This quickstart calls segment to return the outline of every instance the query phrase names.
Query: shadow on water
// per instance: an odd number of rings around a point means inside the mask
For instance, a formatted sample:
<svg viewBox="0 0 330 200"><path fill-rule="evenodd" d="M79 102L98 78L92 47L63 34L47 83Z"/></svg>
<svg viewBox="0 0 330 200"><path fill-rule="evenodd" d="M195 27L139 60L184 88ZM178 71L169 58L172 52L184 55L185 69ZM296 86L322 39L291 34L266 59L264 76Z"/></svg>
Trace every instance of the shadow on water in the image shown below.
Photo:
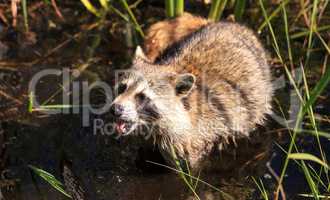
<svg viewBox="0 0 330 200"><path fill-rule="evenodd" d="M192 193L177 174L170 170L146 162L147 159L161 164L165 164L157 150L141 139L135 137L116 139L110 136L98 135L91 135L91 128L82 128L79 118L73 116L66 119L62 117L57 117L41 127L22 126L15 123L6 124L7 131L11 133L12 142L9 152L9 170L6 177L12 180L19 179L18 185L14 185L7 194L3 189L3 195L10 195L15 194L15 198L9 198L15 200L24 199L39 199L41 195L48 199L65 199L65 197L35 175L36 183L32 181L30 172L26 165L32 164L45 170L60 178L61 174L60 164L64 150L73 163L72 170L78 175L81 184L87 191L89 199L116 199L120 200L139 199L145 200L158 199L194 199ZM272 138L261 135L258 140L254 139L250 141L237 141L241 151L229 151L221 155L225 163L232 163L221 172L202 174L200 178L210 184L229 194L236 199L259 199L258 190L249 176L261 177L270 192L274 189L276 181L273 176L266 167L266 162L270 162L272 169L279 174L286 156L277 146L272 144ZM296 194L308 192L308 185L295 164L291 163L288 169L288 176L284 184L287 191L288 199L303 199ZM197 189L200 198L214 200L223 199L222 194L199 182ZM302 137L297 144L310 152L318 152L312 137ZM324 146L326 153L330 151L329 147ZM321 140L325 144L329 141Z"/></svg>
<svg viewBox="0 0 330 200"><path fill-rule="evenodd" d="M31 174L26 166L30 164L37 166L51 173L57 177L61 177L60 165L63 151L72 162L72 171L79 177L80 183L86 190L90 199L120 199L124 200L133 199L194 199L192 194L179 176L171 170L149 163L148 161L166 165L156 147L143 139L136 136L117 139L111 136L97 135L91 134L93 128L83 128L78 117L71 117L61 116L44 123L42 127L24 126L9 122L6 126L7 131L14 134L9 136L20 142L14 142L10 149L10 172L8 178L19 177L19 193L17 199L36 199L41 196L51 199L65 198L35 175L36 183L31 179ZM253 182L247 175L259 176L265 173L265 164L268 159L271 145L271 139L261 135L252 140L238 140L237 145L241 148L237 149L234 144L230 144L228 150L221 155L221 159L226 164L221 172L207 173L202 173L200 179L229 194L236 199L251 199L255 190ZM200 182L197 185L197 191L201 199L223 199L221 193Z"/></svg>

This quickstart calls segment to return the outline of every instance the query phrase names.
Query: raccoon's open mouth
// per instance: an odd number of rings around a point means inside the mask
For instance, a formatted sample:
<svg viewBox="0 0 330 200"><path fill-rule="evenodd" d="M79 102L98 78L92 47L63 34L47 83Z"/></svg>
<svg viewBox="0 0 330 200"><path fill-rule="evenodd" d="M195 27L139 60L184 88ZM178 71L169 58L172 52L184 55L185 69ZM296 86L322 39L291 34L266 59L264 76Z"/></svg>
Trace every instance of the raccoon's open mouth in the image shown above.
<svg viewBox="0 0 330 200"><path fill-rule="evenodd" d="M119 119L120 120L116 120L115 124L115 128L118 134L122 136L128 135L129 134L136 128L137 124L137 123L129 121L127 121Z"/></svg>

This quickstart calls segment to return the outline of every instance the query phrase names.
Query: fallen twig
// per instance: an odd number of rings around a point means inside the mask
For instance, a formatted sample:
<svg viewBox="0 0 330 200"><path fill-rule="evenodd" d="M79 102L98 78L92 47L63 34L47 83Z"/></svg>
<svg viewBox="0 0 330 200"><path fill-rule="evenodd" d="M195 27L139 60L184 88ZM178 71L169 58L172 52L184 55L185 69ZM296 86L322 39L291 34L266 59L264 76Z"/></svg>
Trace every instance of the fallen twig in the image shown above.
<svg viewBox="0 0 330 200"><path fill-rule="evenodd" d="M51 0L51 3L55 11L57 16L62 20L64 21L64 18L57 5L55 0Z"/></svg>
<svg viewBox="0 0 330 200"><path fill-rule="evenodd" d="M6 98L11 100L20 105L24 104L23 103L23 102L14 97L13 97L10 95L1 90L0 91L0 96L4 96Z"/></svg>
<svg viewBox="0 0 330 200"><path fill-rule="evenodd" d="M11 10L13 18L12 25L14 27L16 27L17 23L17 12L18 8L17 10L17 4L21 1L19 0L11 0Z"/></svg>
<svg viewBox="0 0 330 200"><path fill-rule="evenodd" d="M8 25L8 21L4 14L3 13L3 9L0 8L0 19L7 25Z"/></svg>
<svg viewBox="0 0 330 200"><path fill-rule="evenodd" d="M267 168L270 173L275 179L278 183L280 183L280 179L278 175L276 173L272 168L270 165L270 163L269 161L266 165ZM279 185L279 189L282 199L282 200L286 200L286 195L282 184ZM274 199L278 199L278 196L275 196ZM278 195L278 193L275 193L275 195Z"/></svg>

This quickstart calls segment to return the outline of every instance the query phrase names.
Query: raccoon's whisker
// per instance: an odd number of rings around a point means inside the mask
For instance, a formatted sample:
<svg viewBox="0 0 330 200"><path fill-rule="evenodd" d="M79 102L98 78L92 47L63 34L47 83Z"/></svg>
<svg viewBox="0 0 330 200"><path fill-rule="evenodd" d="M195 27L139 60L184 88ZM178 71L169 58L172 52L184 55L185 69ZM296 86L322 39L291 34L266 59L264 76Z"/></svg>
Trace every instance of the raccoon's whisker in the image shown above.
<svg viewBox="0 0 330 200"><path fill-rule="evenodd" d="M147 112L140 111L139 114L141 117L145 118L156 119L154 120L158 119L158 114Z"/></svg>
<svg viewBox="0 0 330 200"><path fill-rule="evenodd" d="M158 119L158 118L151 116L147 115L149 114L143 114L145 115L141 115L139 116L146 120L154 121Z"/></svg>

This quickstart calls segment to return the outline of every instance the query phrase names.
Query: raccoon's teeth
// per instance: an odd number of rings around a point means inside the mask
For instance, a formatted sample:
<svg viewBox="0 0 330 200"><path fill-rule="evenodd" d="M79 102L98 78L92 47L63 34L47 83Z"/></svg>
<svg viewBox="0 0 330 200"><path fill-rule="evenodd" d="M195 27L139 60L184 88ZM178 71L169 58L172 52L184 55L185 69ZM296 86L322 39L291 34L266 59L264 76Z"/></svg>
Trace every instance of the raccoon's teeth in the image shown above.
<svg viewBox="0 0 330 200"><path fill-rule="evenodd" d="M117 122L116 127L117 132L121 134L125 132L126 130L126 126L125 122Z"/></svg>

